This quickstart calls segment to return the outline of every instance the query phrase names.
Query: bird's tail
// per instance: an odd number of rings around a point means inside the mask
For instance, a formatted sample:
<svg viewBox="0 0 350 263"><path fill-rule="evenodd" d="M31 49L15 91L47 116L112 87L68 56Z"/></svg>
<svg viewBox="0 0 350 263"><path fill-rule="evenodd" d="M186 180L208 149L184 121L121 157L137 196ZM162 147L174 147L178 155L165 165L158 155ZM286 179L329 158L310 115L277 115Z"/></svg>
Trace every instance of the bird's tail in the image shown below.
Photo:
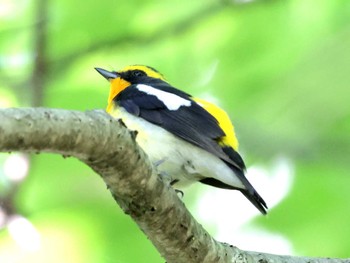
<svg viewBox="0 0 350 263"><path fill-rule="evenodd" d="M260 211L263 215L266 215L267 214L267 210L268 208L266 203L263 199L253 187L249 190L245 189L239 189L244 196Z"/></svg>
<svg viewBox="0 0 350 263"><path fill-rule="evenodd" d="M236 189L240 191L263 215L267 214L267 207L266 203L263 199L253 187L245 176L245 172L246 170L244 162L240 155L231 147L222 147L223 151L225 152L232 162L229 162L225 161L228 166L230 167L237 177L238 177L245 187L244 189L240 188L235 188L231 186L232 188L230 189Z"/></svg>
<svg viewBox="0 0 350 263"><path fill-rule="evenodd" d="M226 189L234 190L238 190L257 208L263 215L267 215L267 210L268 208L266 203L263 199L244 176L244 172L234 167L230 167L235 171L235 173L240 175L239 177L244 185L245 185L246 189L239 188L231 185L226 184L216 179L212 178L205 178L199 181L202 183L216 187Z"/></svg>
<svg viewBox="0 0 350 263"><path fill-rule="evenodd" d="M242 171L236 167L231 166L231 168L235 173L241 181L245 187L244 189L240 188L235 188L238 190L259 210L263 215L267 215L267 210L268 208L266 203L256 190L254 188L245 176L245 167Z"/></svg>

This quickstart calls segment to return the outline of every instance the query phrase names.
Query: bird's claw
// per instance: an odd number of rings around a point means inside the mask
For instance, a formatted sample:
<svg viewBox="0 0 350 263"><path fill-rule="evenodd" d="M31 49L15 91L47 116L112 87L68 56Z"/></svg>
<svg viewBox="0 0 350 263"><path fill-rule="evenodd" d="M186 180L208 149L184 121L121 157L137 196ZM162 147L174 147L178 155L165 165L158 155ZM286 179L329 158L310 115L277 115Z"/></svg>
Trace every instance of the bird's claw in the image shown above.
<svg viewBox="0 0 350 263"><path fill-rule="evenodd" d="M184 196L184 192L178 189L174 189L179 198L182 199Z"/></svg>
<svg viewBox="0 0 350 263"><path fill-rule="evenodd" d="M167 160L167 158L162 158L164 159L161 159L157 161L153 162L153 165L157 168Z"/></svg>

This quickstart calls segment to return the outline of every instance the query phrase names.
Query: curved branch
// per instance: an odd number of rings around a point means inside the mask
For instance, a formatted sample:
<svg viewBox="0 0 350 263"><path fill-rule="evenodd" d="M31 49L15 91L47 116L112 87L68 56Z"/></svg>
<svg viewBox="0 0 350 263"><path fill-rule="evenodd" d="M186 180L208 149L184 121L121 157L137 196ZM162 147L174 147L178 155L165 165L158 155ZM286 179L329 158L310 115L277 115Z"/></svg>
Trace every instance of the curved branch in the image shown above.
<svg viewBox="0 0 350 263"><path fill-rule="evenodd" d="M349 260L331 259L318 259L271 255L262 253L242 251L235 247L215 241L196 221L187 210L170 185L157 175L146 155L138 146L135 141L136 133L128 130L121 121L117 121L102 111L92 111L84 112L36 108L29 108L25 109L0 109L0 151L5 152L15 151L32 152L48 152L74 156L88 165L100 175L107 185L114 198L125 212L131 216L156 247L162 256L169 262L297 262L350 262Z"/></svg>

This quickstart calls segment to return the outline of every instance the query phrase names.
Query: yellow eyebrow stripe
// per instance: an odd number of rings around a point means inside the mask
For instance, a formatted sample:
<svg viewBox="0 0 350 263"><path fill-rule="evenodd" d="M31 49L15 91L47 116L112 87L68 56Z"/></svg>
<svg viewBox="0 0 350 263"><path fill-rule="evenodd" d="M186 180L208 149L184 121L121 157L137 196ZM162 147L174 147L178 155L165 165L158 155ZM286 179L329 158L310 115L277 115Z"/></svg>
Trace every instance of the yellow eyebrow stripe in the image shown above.
<svg viewBox="0 0 350 263"><path fill-rule="evenodd" d="M235 135L235 133L233 125L229 117L226 112L214 104L199 98L191 98L212 115L218 121L220 128L224 131L225 135L219 140L220 145L224 146L228 146L232 147L235 151L238 151L238 141Z"/></svg>
<svg viewBox="0 0 350 263"><path fill-rule="evenodd" d="M147 76L160 79L165 81L165 80L164 76L160 73L156 71L149 67L142 65L130 65L132 66L128 66L124 67L121 71L118 72L124 72L132 70L140 70L144 71L147 75Z"/></svg>

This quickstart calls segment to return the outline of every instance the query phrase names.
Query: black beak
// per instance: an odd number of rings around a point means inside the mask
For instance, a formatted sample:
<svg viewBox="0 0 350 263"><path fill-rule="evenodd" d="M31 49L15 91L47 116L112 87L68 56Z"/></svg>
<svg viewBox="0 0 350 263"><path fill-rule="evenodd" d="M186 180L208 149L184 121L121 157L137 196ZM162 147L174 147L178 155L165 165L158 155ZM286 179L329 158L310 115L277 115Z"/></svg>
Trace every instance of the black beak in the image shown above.
<svg viewBox="0 0 350 263"><path fill-rule="evenodd" d="M108 80L117 78L118 77L118 73L114 72L112 72L105 70L101 68L97 68L96 66L95 70L99 73L105 78Z"/></svg>

